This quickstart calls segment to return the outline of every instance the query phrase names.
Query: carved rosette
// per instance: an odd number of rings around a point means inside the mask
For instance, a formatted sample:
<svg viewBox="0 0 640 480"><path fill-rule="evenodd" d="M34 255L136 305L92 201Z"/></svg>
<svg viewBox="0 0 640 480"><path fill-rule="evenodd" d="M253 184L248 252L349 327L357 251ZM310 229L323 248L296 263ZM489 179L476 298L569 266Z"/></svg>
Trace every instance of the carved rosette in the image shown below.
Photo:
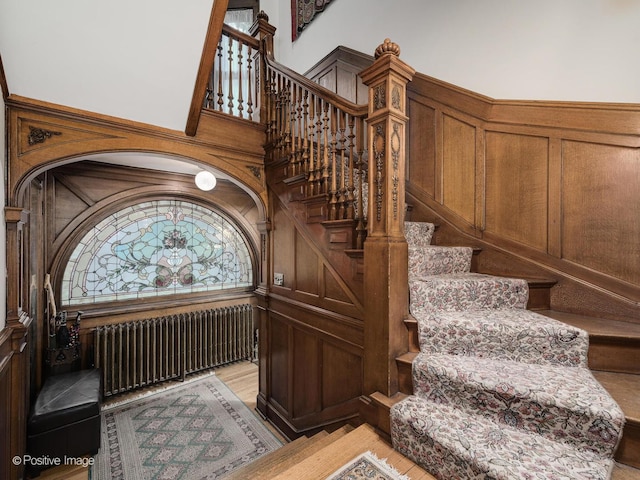
<svg viewBox="0 0 640 480"><path fill-rule="evenodd" d="M52 131L29 125L28 143L30 146L45 142L48 139L55 135L56 136L62 135L62 132Z"/></svg>
<svg viewBox="0 0 640 480"><path fill-rule="evenodd" d="M374 87L373 96L373 110L377 110L385 108L386 104L386 85L383 83Z"/></svg>
<svg viewBox="0 0 640 480"><path fill-rule="evenodd" d="M257 179L261 179L262 177L261 168L256 166L249 166L247 167L251 172Z"/></svg>
<svg viewBox="0 0 640 480"><path fill-rule="evenodd" d="M391 103L392 107L398 110L402 110L402 96L404 93L404 89L400 86L398 84L394 84L392 90Z"/></svg>

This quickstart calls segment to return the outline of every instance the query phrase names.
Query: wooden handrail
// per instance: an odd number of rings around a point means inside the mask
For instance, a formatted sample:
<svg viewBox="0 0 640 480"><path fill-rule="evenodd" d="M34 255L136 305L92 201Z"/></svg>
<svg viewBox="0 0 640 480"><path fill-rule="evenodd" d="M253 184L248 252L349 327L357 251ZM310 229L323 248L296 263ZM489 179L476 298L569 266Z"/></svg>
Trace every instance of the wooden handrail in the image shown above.
<svg viewBox="0 0 640 480"><path fill-rule="evenodd" d="M260 47L260 42L259 40L232 27L227 24L223 24L222 31L223 35L225 35L252 47L254 50L258 51Z"/></svg>
<svg viewBox="0 0 640 480"><path fill-rule="evenodd" d="M345 112L351 115L359 117L365 117L368 112L368 104L358 105L340 96L328 89L283 65L272 59L268 58L266 60L268 66L284 75L288 78L302 86L310 92L321 98L325 99Z"/></svg>
<svg viewBox="0 0 640 480"><path fill-rule="evenodd" d="M334 221L352 220L356 231L354 248L362 248L366 233L366 173L367 169L366 150L366 121L369 105L357 105L269 58L264 58L265 73L262 93L266 116L262 121L266 124L267 142L267 162L287 162L288 180L303 183L304 196L308 199L323 197L328 204L326 220Z"/></svg>

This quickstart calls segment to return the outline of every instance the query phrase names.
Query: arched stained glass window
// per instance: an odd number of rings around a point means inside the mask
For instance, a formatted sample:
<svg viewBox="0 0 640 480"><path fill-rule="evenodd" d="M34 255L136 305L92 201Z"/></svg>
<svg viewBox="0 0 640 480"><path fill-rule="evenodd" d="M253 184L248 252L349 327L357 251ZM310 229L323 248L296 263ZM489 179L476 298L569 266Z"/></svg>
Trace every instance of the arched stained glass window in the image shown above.
<svg viewBox="0 0 640 480"><path fill-rule="evenodd" d="M219 214L198 205L178 200L157 200L130 206L106 218L94 227L77 245L66 266L61 287L61 304L65 306L153 297L162 295L190 293L253 286L253 278L251 258L245 239L234 225Z"/></svg>

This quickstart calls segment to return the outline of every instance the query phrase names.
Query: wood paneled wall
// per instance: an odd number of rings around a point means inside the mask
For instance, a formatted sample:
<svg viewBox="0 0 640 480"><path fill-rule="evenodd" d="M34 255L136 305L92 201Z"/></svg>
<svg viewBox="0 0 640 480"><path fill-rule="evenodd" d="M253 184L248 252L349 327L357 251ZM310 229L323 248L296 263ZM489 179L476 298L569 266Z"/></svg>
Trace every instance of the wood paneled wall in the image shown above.
<svg viewBox="0 0 640 480"><path fill-rule="evenodd" d="M343 46L339 46L331 52L305 73L305 76L316 82L322 86L350 101L357 104L366 104L368 101L368 88L363 83L359 75L361 71L373 63L374 58Z"/></svg>
<svg viewBox="0 0 640 480"><path fill-rule="evenodd" d="M356 416L359 408L358 399L363 390L363 355L364 335L361 302L318 248L315 242L296 221L285 206L275 199L273 203L270 256L273 274L283 274L283 285L276 285L270 280L268 303L262 309L260 324L261 360L261 381L258 408L266 416L289 438L311 433L325 426L337 426Z"/></svg>
<svg viewBox="0 0 640 480"><path fill-rule="evenodd" d="M567 295L556 295L554 308L606 314L628 321L640 321L637 310L640 299L640 113L640 105L497 101L469 92L422 75L417 75L409 89L410 134L407 190L410 202L448 222L478 245L494 247L518 260L537 266L540 274L571 283L581 300L567 300ZM591 302L589 291L599 299Z"/></svg>

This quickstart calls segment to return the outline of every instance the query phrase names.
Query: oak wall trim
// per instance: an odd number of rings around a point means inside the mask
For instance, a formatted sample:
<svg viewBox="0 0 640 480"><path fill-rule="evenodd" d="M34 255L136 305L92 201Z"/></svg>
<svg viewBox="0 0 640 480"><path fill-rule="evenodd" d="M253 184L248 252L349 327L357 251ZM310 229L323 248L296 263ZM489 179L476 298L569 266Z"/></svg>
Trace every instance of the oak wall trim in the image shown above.
<svg viewBox="0 0 640 480"><path fill-rule="evenodd" d="M260 201L260 207L265 208L267 202L262 163L264 154L265 133L261 124L210 112L203 113L195 137L190 137L181 132L12 95L6 101L8 109L7 125L9 142L8 189L7 202L11 205L18 205L27 182L30 178L52 167L82 159L94 154L112 152L132 152L156 154L202 163L224 173L233 178ZM43 133L41 138L33 138L32 127Z"/></svg>

